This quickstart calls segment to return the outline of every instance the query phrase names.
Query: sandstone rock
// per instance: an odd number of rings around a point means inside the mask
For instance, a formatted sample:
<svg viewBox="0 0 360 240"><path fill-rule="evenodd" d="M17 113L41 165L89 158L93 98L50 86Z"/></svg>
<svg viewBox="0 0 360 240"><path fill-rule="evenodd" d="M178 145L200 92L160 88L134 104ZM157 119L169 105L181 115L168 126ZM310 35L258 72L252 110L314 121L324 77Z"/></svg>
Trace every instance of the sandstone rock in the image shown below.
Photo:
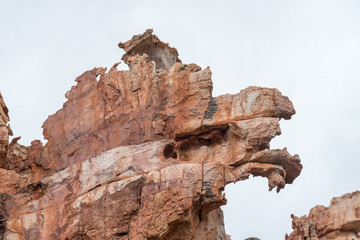
<svg viewBox="0 0 360 240"><path fill-rule="evenodd" d="M3 99L2 95L0 93L0 168L11 170L16 170L14 171L19 172L28 168L29 168L29 164L27 161L27 153L28 149L24 146L18 143L20 137L16 137L9 141L9 137L13 135L13 133L10 127L9 120L8 110Z"/></svg>
<svg viewBox="0 0 360 240"><path fill-rule="evenodd" d="M178 57L178 53L175 48L171 48L168 44L163 42L159 40L157 36L152 34L153 30L148 28L145 33L140 35L136 35L130 40L124 43L119 43L118 46L123 49L126 53L122 58L123 61L129 65L130 69L132 64L131 57L137 55L137 54L141 55L145 54L149 57L149 61L154 61L157 69L162 68L162 69L169 68L176 62L181 62Z"/></svg>
<svg viewBox="0 0 360 240"><path fill-rule="evenodd" d="M286 149L269 150L269 141L280 133L279 118L290 119L295 112L290 100L275 89L250 87L233 95L228 94L213 98L210 68L202 69L194 64L183 64L178 58L177 50L159 40L149 29L144 34L135 36L130 41L119 44L126 52L122 59L129 65L129 71L117 71L117 62L111 69L95 68L84 73L76 79L77 84L66 95L67 100L61 109L47 119L43 124L44 136L48 141L44 146L37 139L28 147L17 145L17 139L9 143L10 130L7 126L8 115L3 103L3 142L5 157L1 157L3 177L9 184L1 184L0 239L174 239L230 239L224 230L223 216L220 206L226 204L226 198L222 192L228 183L247 179L251 174L268 178L269 189L277 188L277 192L294 181L302 169L299 157L290 155Z"/></svg>
<svg viewBox="0 0 360 240"><path fill-rule="evenodd" d="M7 151L7 147L9 143L9 136L13 135L12 134L12 131L9 124L8 125L9 120L8 109L6 106L2 96L0 92L0 167L2 167L4 163L4 161Z"/></svg>
<svg viewBox="0 0 360 240"><path fill-rule="evenodd" d="M360 239L360 191L346 194L340 197L333 198L329 207L317 206L311 209L309 215L299 218L292 215L294 232L290 234L290 236L286 239L293 240L312 239L327 240L333 239L340 240L350 240Z"/></svg>

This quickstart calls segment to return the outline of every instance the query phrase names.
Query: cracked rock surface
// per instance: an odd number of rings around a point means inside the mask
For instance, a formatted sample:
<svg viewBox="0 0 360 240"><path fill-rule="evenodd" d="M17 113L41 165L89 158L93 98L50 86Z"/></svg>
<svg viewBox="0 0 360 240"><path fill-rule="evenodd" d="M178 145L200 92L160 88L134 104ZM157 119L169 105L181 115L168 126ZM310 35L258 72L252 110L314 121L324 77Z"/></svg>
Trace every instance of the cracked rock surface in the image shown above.
<svg viewBox="0 0 360 240"><path fill-rule="evenodd" d="M28 147L17 144L18 138L9 139L12 133L9 123L8 111L2 98L0 104L0 239L61 239L65 240L86 239L156 240L165 239L231 239L224 231L223 214L219 206L226 204L226 198L222 192L227 184L247 179L251 175L268 178L269 190L275 188L279 191L296 179L302 168L298 155L290 155L286 149L270 149L270 140L281 133L279 119L290 119L295 112L291 101L277 89L249 87L233 95L227 94L212 98L212 87L211 72L209 68L204 69L194 64L183 64L178 57L178 51L152 34L152 30L147 30L144 34L135 36L130 40L118 45L127 52L122 58L131 70L118 71L115 64L111 69L95 68L84 73L75 80L78 84L66 93L67 100L61 109L47 119L43 125L43 135L49 141L44 145L37 139Z"/></svg>
<svg viewBox="0 0 360 240"><path fill-rule="evenodd" d="M340 240L353 240L360 239L360 191L346 194L332 199L329 207L321 206L317 206L311 209L308 216L297 217L293 215L291 216L293 220L292 225L294 231L285 239L290 240Z"/></svg>

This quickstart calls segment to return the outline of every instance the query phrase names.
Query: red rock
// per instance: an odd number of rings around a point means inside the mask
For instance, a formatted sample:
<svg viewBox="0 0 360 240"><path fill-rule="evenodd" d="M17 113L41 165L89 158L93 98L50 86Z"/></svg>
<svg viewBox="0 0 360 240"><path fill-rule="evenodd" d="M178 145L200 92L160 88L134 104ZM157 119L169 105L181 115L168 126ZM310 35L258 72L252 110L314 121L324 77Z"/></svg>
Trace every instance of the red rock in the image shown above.
<svg viewBox="0 0 360 240"><path fill-rule="evenodd" d="M270 190L276 187L278 191L294 181L302 169L299 157L290 155L286 149L269 150L270 139L280 134L279 118L290 119L295 112L290 100L275 89L250 87L233 95L228 94L213 98L210 68L202 69L194 64L184 64L179 60L177 50L157 38L149 29L144 34L135 36L130 41L118 44L126 51L123 60L129 65L130 71L117 71L116 64L108 71L103 68L95 68L84 73L76 79L77 84L66 93L67 100L61 109L47 119L43 124L44 136L48 141L44 147L37 139L28 148L8 140L9 131L7 110L2 100L2 143L4 155L1 160L3 170L11 183L0 186L1 194L6 194L2 201L2 219L0 223L0 239L112 239L229 239L224 230L223 216L220 206L227 203L222 191L228 183L247 179L250 175L267 177Z"/></svg>
<svg viewBox="0 0 360 240"><path fill-rule="evenodd" d="M7 147L9 143L9 136L13 135L12 134L12 131L9 124L8 125L9 120L8 109L6 106L2 96L0 92L0 167L2 167L4 163L4 161L7 151Z"/></svg>
<svg viewBox="0 0 360 240"><path fill-rule="evenodd" d="M309 215L299 218L292 215L293 221L293 228L295 231L286 239L291 240L304 239L317 240L315 239L324 240L328 240L332 239L339 240L360 239L360 191L346 194L340 197L337 197L332 199L329 207L317 206L311 209Z"/></svg>

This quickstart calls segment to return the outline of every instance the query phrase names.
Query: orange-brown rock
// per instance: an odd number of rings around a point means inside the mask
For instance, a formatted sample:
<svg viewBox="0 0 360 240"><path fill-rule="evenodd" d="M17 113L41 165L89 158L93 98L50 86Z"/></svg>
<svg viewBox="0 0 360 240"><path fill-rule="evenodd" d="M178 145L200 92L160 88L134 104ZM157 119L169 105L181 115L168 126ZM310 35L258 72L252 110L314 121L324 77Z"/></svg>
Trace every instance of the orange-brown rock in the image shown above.
<svg viewBox="0 0 360 240"><path fill-rule="evenodd" d="M317 206L311 209L308 216L302 216L300 219L292 214L294 232L291 233L287 240L301 240L305 239L314 240L351 240L360 239L360 191L346 194L340 197L337 197L332 199L329 207Z"/></svg>
<svg viewBox="0 0 360 240"><path fill-rule="evenodd" d="M48 141L44 146L36 139L28 148L17 144L17 138L10 144L8 138L11 132L9 127L7 110L1 98L4 123L2 130L4 154L1 158L1 169L8 183L0 185L0 239L174 239L229 239L224 230L223 216L220 206L227 203L222 191L228 183L247 179L250 175L267 177L270 190L276 187L278 191L294 181L302 169L299 157L290 155L286 149L269 150L269 141L280 133L279 118L290 119L295 112L289 99L275 89L250 87L233 95L228 94L212 98L211 72L209 68L202 69L194 64L184 64L179 60L177 50L157 38L149 29L143 34L135 36L129 41L118 45L126 51L123 59L131 70L118 72L116 63L111 69L97 68L86 72L76 79L77 84L66 95L67 100L61 109L43 123L44 136Z"/></svg>
<svg viewBox="0 0 360 240"><path fill-rule="evenodd" d="M0 168L10 170L14 170L17 172L19 172L26 169L30 166L27 160L28 152L27 154L28 148L18 143L20 137L16 137L9 141L9 137L13 135L13 133L10 127L9 120L8 110L3 99L2 95L0 93Z"/></svg>

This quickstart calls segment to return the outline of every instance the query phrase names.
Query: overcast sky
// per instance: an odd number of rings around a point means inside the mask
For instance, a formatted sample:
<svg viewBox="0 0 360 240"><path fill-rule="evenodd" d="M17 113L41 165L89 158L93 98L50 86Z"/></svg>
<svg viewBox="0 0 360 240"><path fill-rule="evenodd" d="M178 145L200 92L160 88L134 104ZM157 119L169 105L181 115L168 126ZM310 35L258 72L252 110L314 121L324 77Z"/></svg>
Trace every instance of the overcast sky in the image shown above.
<svg viewBox="0 0 360 240"><path fill-rule="evenodd" d="M236 93L250 85L277 88L292 100L297 113L290 121L281 121L282 134L271 142L271 148L287 147L290 154L300 154L304 168L301 174L292 185L288 185L278 194L268 191L266 179L254 178L227 186L226 193L228 204L224 207L226 232L235 240L253 236L266 240L284 239L284 235L292 230L290 214L304 215L317 204L328 205L331 198L360 188L360 160L358 156L360 133L360 1L334 0L296 0L199 1L94 1L90 0L78 1L10 1L0 0L0 88L10 112L11 125L16 136L22 136L21 143L27 145L34 139L42 139L41 125L47 117L60 109L65 100L64 94L75 84L74 79L85 71L97 67L110 67L121 58L123 51L117 47L118 42L130 39L132 35L142 33L148 28L153 28L155 33L162 40L177 48L183 63L195 63L204 68L210 66L213 73L214 96L227 93Z"/></svg>

